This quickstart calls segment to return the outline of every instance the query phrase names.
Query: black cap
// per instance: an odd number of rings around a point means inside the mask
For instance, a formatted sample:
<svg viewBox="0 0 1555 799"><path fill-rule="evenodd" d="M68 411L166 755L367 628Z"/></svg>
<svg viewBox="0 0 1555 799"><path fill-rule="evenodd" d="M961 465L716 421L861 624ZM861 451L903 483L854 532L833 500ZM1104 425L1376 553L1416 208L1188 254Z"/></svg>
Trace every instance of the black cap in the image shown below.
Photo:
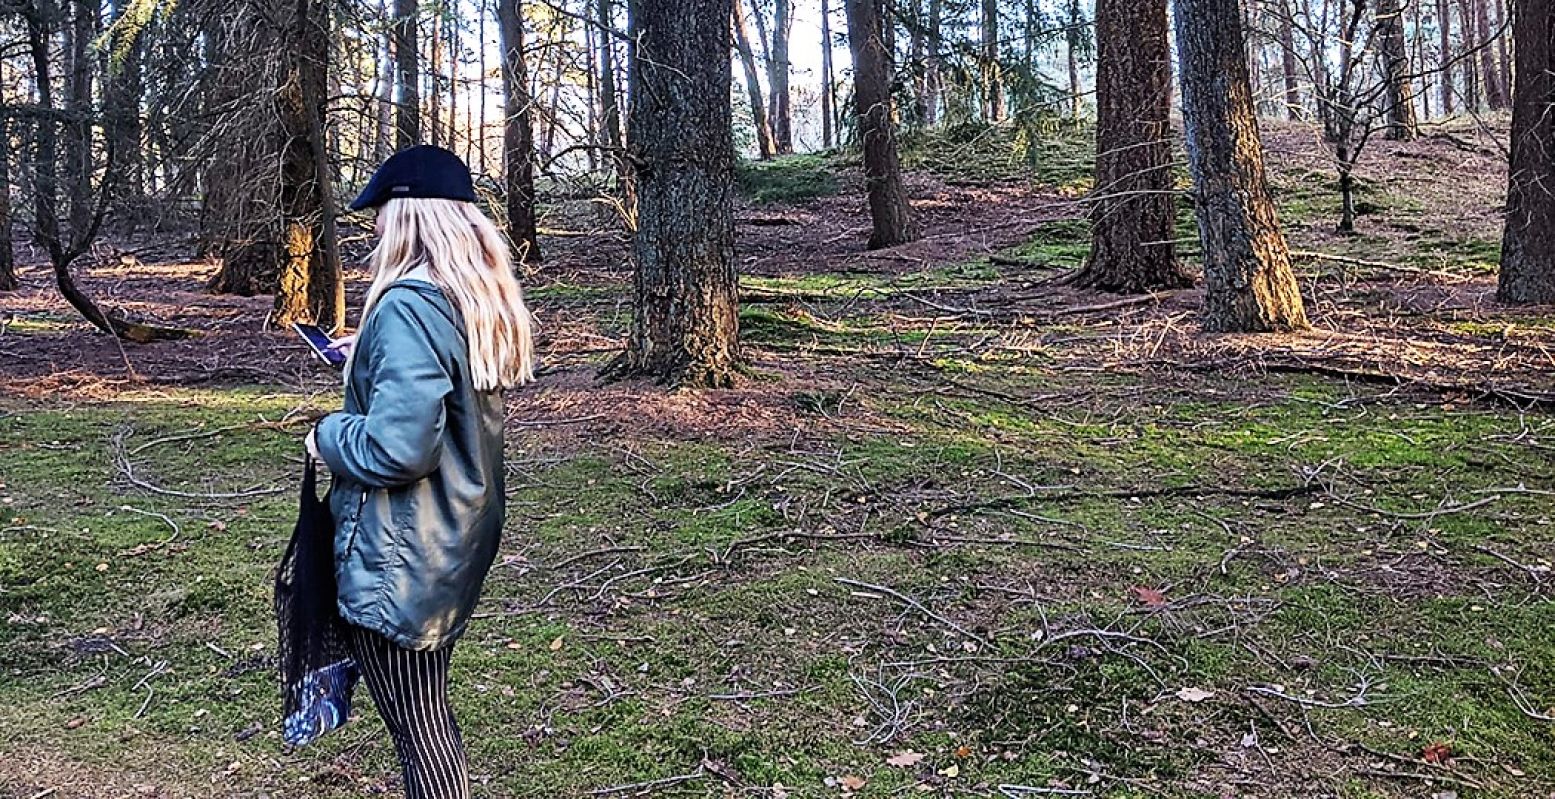
<svg viewBox="0 0 1555 799"><path fill-rule="evenodd" d="M410 198L443 199L471 202L477 201L473 180L468 168L456 154L443 148L427 145L417 145L398 152L385 161L374 174L367 185L349 207L354 211L379 207L393 199Z"/></svg>

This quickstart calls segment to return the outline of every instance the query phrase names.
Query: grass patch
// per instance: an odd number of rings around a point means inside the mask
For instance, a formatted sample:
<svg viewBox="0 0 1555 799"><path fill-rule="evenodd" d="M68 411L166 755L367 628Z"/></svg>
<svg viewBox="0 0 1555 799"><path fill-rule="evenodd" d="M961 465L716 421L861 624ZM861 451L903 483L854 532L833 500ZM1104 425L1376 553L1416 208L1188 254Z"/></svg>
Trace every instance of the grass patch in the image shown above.
<svg viewBox="0 0 1555 799"><path fill-rule="evenodd" d="M737 166L736 179L738 189L742 195L757 203L773 203L796 204L837 193L838 186L832 165L824 155L786 155L767 161L742 162Z"/></svg>

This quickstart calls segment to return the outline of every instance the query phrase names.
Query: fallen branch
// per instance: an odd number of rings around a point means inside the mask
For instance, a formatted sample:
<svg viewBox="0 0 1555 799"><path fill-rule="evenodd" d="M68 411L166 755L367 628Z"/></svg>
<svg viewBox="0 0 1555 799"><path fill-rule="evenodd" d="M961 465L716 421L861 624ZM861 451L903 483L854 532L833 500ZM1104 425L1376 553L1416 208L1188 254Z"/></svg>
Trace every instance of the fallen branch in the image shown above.
<svg viewBox="0 0 1555 799"><path fill-rule="evenodd" d="M1313 251L1297 250L1290 253L1291 258L1340 263L1416 275L1426 275L1461 281L1471 280L1473 276L1444 271L1335 255Z"/></svg>
<svg viewBox="0 0 1555 799"><path fill-rule="evenodd" d="M965 637L986 647L991 645L987 640L971 632L955 622L931 610L916 599L885 586L871 584L844 578L835 578L837 583L854 588L885 595L895 599L904 604L917 610L924 615L946 626Z"/></svg>

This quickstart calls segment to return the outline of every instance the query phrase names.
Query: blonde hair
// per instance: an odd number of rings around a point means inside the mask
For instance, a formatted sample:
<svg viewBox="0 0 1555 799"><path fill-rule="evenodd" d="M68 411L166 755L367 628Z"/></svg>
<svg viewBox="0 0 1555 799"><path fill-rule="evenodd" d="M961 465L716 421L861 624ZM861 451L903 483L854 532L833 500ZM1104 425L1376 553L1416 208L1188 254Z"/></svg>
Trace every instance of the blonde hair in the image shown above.
<svg viewBox="0 0 1555 799"><path fill-rule="evenodd" d="M430 282L442 289L463 317L473 384L480 391L514 388L534 380L532 321L514 271L508 244L493 222L473 204L451 199L391 199L379 210L381 239L372 256L373 278L364 303L363 321L389 286L418 267L426 267Z"/></svg>

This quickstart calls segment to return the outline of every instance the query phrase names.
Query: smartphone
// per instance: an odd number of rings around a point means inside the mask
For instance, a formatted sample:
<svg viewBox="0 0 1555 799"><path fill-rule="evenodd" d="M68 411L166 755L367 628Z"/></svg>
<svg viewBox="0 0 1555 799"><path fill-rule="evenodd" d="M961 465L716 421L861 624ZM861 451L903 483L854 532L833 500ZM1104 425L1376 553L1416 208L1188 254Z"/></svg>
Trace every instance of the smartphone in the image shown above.
<svg viewBox="0 0 1555 799"><path fill-rule="evenodd" d="M320 359L334 367L343 367L346 360L345 355L331 348L334 340L318 326L309 324L293 323L292 327L305 341Z"/></svg>

